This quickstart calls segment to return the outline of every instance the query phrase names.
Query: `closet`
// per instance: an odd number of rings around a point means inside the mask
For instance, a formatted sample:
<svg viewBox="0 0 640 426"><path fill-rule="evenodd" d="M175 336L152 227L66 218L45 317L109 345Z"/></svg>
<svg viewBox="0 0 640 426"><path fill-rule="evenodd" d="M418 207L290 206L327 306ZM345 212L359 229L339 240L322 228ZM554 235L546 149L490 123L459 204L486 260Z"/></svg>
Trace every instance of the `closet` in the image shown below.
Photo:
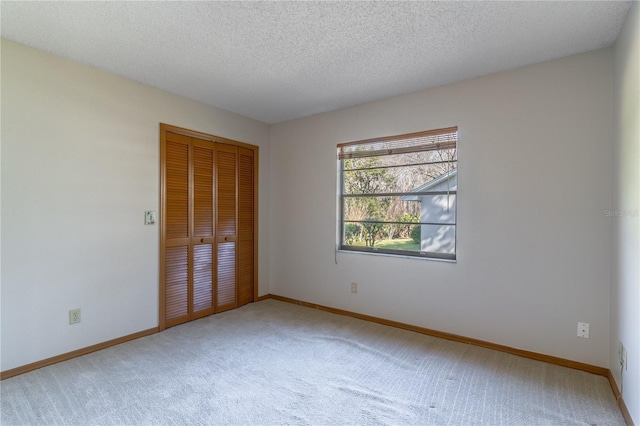
<svg viewBox="0 0 640 426"><path fill-rule="evenodd" d="M162 124L160 128L161 160L160 276L160 330L191 320L241 306L253 301L257 292L257 163L258 147L244 143Z"/></svg>

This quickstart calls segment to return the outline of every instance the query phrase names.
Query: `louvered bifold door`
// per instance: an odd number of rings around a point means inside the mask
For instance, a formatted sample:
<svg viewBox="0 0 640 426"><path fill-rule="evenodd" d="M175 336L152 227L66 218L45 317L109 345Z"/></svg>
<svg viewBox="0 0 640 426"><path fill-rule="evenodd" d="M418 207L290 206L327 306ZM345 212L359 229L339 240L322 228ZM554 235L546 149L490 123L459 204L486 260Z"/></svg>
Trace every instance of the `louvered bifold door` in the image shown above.
<svg viewBox="0 0 640 426"><path fill-rule="evenodd" d="M249 145L171 126L161 124L161 165L160 266L160 330L198 318L237 307L253 301L257 285L257 224L256 220L257 174L258 151Z"/></svg>
<svg viewBox="0 0 640 426"><path fill-rule="evenodd" d="M239 148L238 157L238 269L238 305L241 306L253 301L254 297L254 207L254 151L244 148Z"/></svg>
<svg viewBox="0 0 640 426"><path fill-rule="evenodd" d="M215 270L214 269L214 186L214 159L215 151L213 143L193 138L193 229L192 233L193 261L193 286L191 319L197 318L214 313L214 294L213 287Z"/></svg>
<svg viewBox="0 0 640 426"><path fill-rule="evenodd" d="M238 147L222 144L216 144L216 214L216 252L217 256L216 297L216 312L234 308L238 306L237 297L237 176Z"/></svg>
<svg viewBox="0 0 640 426"><path fill-rule="evenodd" d="M164 241L163 254L165 289L164 299L165 309L165 323L167 327L189 320L189 264L191 254L189 248L190 244L189 221L190 212L189 207L189 190L190 138L167 132L165 147L164 178Z"/></svg>

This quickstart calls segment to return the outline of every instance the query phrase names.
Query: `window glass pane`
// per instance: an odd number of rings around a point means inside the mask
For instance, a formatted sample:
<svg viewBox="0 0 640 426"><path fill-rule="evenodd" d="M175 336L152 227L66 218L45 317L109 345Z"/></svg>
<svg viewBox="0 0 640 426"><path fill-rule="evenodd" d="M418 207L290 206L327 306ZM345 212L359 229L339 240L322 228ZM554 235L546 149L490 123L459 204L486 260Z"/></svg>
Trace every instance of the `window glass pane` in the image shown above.
<svg viewBox="0 0 640 426"><path fill-rule="evenodd" d="M418 190L426 185L431 184L428 190L435 191L456 191L455 181L450 179L444 179L455 170L456 162L443 164L436 168L431 165L410 166L393 168L382 168L344 171L344 194L371 194L394 193L410 193ZM435 187L438 178L443 184Z"/></svg>
<svg viewBox="0 0 640 426"><path fill-rule="evenodd" d="M438 135L436 131L422 133L417 136L405 135L378 141L364 141L360 143L345 144L338 147L338 155L341 174L341 207L342 247L354 250L406 253L451 259L455 259L455 252L457 180L457 135L453 127Z"/></svg>
<svg viewBox="0 0 640 426"><path fill-rule="evenodd" d="M454 149L446 152L436 151L396 155L350 159L343 160L344 174L344 188L345 194L362 194L385 193L410 192L423 185L445 176L457 167L456 154ZM451 181L446 181L450 188Z"/></svg>
<svg viewBox="0 0 640 426"><path fill-rule="evenodd" d="M345 222L344 227L344 245L355 248L359 247L382 251L391 250L407 251L421 253L455 254L455 235L456 229L455 225L437 225L415 224L396 228L395 232L390 229L394 225L374 222Z"/></svg>
<svg viewBox="0 0 640 426"><path fill-rule="evenodd" d="M366 196L350 197L344 196L344 221L359 221L370 220L386 222L405 222L416 223L420 222L420 217L421 213L419 200L414 196L415 200L405 201L402 196L389 197L381 196Z"/></svg>
<svg viewBox="0 0 640 426"><path fill-rule="evenodd" d="M426 163L430 163L434 164L451 162L457 160L457 153L456 149L444 149L442 150L386 155L378 155L369 157L348 159L344 159L344 166L345 170L379 166L386 167L401 165L416 165Z"/></svg>
<svg viewBox="0 0 640 426"><path fill-rule="evenodd" d="M403 201L407 196L384 197L376 196L344 197L344 208L343 241L345 245L385 249L454 254L455 250L456 194L443 195L425 195L414 197L414 201Z"/></svg>
<svg viewBox="0 0 640 426"><path fill-rule="evenodd" d="M382 250L396 250L420 252L420 224L414 224L404 225L364 221L362 222L345 222L344 227L344 243L346 246L359 247Z"/></svg>

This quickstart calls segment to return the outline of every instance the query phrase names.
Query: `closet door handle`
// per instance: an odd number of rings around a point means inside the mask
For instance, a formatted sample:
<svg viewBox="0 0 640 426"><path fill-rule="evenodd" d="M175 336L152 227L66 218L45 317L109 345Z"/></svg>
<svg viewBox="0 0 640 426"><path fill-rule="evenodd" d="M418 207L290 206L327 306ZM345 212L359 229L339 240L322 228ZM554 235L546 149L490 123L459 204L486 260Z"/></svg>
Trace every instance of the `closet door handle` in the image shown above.
<svg viewBox="0 0 640 426"><path fill-rule="evenodd" d="M204 243L204 238L201 238L200 242L203 243Z"/></svg>
<svg viewBox="0 0 640 426"><path fill-rule="evenodd" d="M225 237L224 240L225 242L229 241L228 237Z"/></svg>

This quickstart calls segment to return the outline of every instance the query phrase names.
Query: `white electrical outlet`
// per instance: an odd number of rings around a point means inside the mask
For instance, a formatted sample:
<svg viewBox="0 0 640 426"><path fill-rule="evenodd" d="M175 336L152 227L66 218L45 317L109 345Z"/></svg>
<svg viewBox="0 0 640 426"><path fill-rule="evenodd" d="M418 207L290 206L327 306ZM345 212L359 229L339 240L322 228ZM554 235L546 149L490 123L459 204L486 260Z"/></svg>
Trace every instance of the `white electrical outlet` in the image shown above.
<svg viewBox="0 0 640 426"><path fill-rule="evenodd" d="M78 307L78 309L73 309L69 311L69 324L76 324L81 322L81 311Z"/></svg>
<svg viewBox="0 0 640 426"><path fill-rule="evenodd" d="M622 350L621 359L622 367L625 369L623 370L627 370L627 352L626 348L622 345Z"/></svg>
<svg viewBox="0 0 640 426"><path fill-rule="evenodd" d="M590 325L587 323L578 322L577 332L577 336L580 337L585 338L589 338L589 331Z"/></svg>
<svg viewBox="0 0 640 426"><path fill-rule="evenodd" d="M355 292L356 294L358 290L357 288L358 284L354 282L352 282L351 285L351 292L355 294Z"/></svg>

